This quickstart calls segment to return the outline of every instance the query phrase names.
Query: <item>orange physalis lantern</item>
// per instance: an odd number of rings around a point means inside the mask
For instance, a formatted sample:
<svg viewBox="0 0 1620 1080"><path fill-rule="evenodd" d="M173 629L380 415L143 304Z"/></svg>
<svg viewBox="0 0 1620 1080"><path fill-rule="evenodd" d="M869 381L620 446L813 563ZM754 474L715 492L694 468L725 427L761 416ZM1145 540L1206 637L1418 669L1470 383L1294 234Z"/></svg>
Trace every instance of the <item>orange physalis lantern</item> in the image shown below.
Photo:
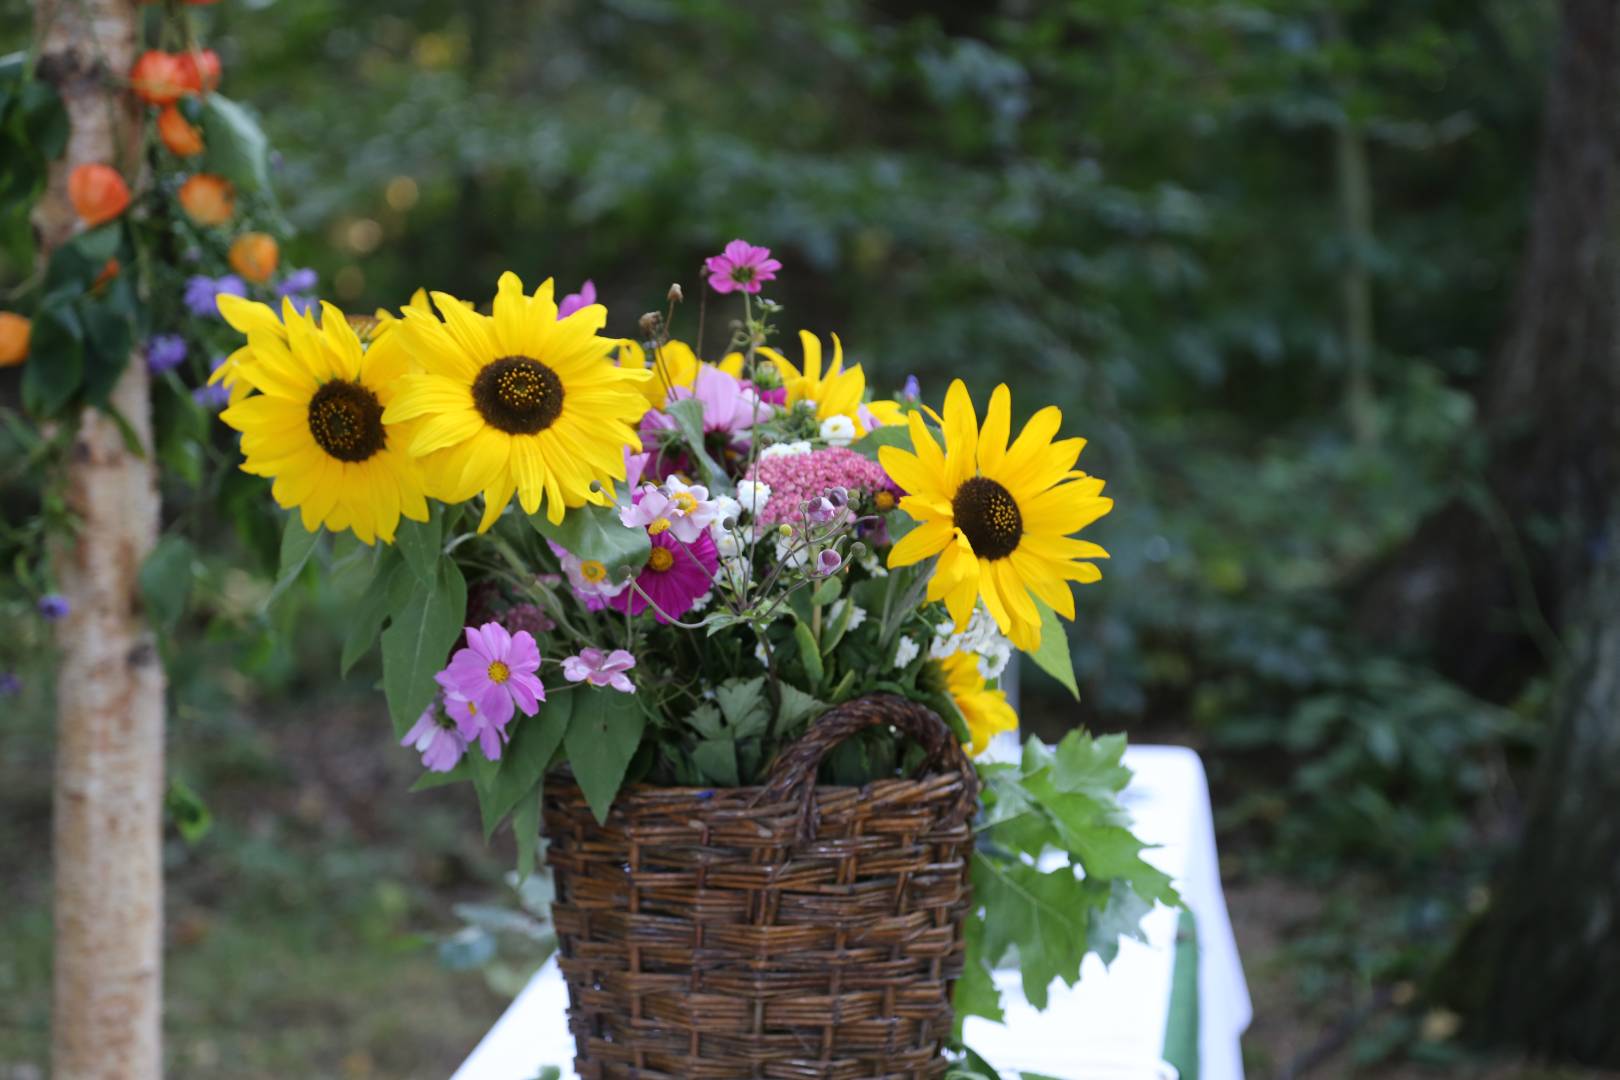
<svg viewBox="0 0 1620 1080"><path fill-rule="evenodd" d="M223 225L234 216L235 203L234 187L227 180L214 174L201 173L192 176L182 185L178 197L182 208L193 221L204 226Z"/></svg>
<svg viewBox="0 0 1620 1080"><path fill-rule="evenodd" d="M31 321L27 318L11 312L0 311L0 367L9 367L21 364L28 356L31 332Z"/></svg>
<svg viewBox="0 0 1620 1080"><path fill-rule="evenodd" d="M164 108L158 118L157 127L161 140L170 152L181 157L194 156L203 152L204 143L199 129L188 121L174 104Z"/></svg>
<svg viewBox="0 0 1620 1080"><path fill-rule="evenodd" d="M279 261L279 247L274 238L264 232L248 232L238 237L231 245L228 256L231 267L243 278L255 283L265 283L275 271Z"/></svg>
<svg viewBox="0 0 1620 1080"><path fill-rule="evenodd" d="M85 222L93 227L115 219L129 206L130 192L123 178L115 169L103 164L83 164L74 168L68 179L68 194L74 209Z"/></svg>
<svg viewBox="0 0 1620 1080"><path fill-rule="evenodd" d="M137 96L148 103L161 106L171 104L188 91L188 78L195 79L195 71L187 65L183 65L179 56L158 50L148 50L137 59L130 73L131 87Z"/></svg>

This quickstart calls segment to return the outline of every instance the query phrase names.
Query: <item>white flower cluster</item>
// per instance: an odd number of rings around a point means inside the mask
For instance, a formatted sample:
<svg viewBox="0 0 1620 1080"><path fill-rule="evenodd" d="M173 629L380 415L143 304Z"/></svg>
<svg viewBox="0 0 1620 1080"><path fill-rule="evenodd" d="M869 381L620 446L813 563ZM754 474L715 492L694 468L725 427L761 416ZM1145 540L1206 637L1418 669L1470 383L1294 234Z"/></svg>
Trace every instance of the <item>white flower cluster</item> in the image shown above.
<svg viewBox="0 0 1620 1080"><path fill-rule="evenodd" d="M820 423L819 436L831 447L847 447L856 438L856 428L853 420L848 416L840 414L828 418Z"/></svg>
<svg viewBox="0 0 1620 1080"><path fill-rule="evenodd" d="M998 678L1009 663L1013 650L1011 641L1002 634L988 611L981 604L976 606L964 631L956 634L953 622L946 621L938 625L929 652L932 658L941 659L958 652L967 652L977 655L980 675L988 680Z"/></svg>
<svg viewBox="0 0 1620 1080"><path fill-rule="evenodd" d="M764 459L795 456L811 453L813 448L809 441L800 440L786 443L778 443L767 447L760 451L759 458Z"/></svg>

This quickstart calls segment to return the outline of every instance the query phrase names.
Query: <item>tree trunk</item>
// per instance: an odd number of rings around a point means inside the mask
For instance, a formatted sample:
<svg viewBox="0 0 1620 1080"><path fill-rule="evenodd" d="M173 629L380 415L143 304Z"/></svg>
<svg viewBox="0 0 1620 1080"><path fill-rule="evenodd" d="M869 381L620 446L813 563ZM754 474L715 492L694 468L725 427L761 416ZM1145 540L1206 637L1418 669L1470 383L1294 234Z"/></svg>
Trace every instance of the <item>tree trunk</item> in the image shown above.
<svg viewBox="0 0 1620 1080"><path fill-rule="evenodd" d="M1478 1038L1527 1047L1538 1054L1620 1069L1620 889L1620 761L1620 541L1619 517L1608 529L1611 539L1588 597L1587 623L1576 641L1554 716L1556 727L1540 761L1527 824L1515 856L1504 871L1483 925L1473 936L1450 977Z"/></svg>
<svg viewBox="0 0 1620 1080"><path fill-rule="evenodd" d="M164 679L152 634L141 613L136 574L158 537L159 511L146 371L134 356L110 397L145 452L132 453L116 423L96 410L82 413L67 465L65 500L77 519L77 534L52 552L56 574L71 611L59 628L58 732L53 814L55 902L53 1077L153 1080L161 1076L162 817ZM36 31L41 36L40 75L55 85L65 101L71 125L65 160L53 164L48 190L33 214L42 248L47 253L68 239L78 225L65 191L70 169L87 161L115 164L132 176L139 166L139 116L122 84L134 59L138 10L134 0L37 0Z"/></svg>
<svg viewBox="0 0 1620 1080"><path fill-rule="evenodd" d="M1442 669L1466 685L1498 699L1510 696L1556 652L1555 632L1587 578L1611 499L1620 488L1620 379L1616 335L1616 219L1620 149L1620 0L1566 0L1547 94L1529 241L1509 329L1482 394L1481 414L1491 451L1483 488L1452 504L1423 525L1411 542L1357 587L1357 624L1366 632L1434 651Z"/></svg>

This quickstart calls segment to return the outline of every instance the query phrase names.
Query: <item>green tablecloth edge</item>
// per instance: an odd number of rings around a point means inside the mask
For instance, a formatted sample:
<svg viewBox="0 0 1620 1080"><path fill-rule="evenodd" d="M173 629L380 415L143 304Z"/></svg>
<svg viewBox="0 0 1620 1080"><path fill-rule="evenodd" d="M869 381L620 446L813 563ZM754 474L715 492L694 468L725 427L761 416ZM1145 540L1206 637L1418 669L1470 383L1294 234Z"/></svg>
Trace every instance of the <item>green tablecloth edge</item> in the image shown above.
<svg viewBox="0 0 1620 1080"><path fill-rule="evenodd" d="M1167 1015L1163 1059L1177 1069L1181 1080L1199 1080L1199 1033L1200 1029L1198 972L1199 954L1196 921L1191 911L1183 908L1178 921L1170 1001Z"/></svg>

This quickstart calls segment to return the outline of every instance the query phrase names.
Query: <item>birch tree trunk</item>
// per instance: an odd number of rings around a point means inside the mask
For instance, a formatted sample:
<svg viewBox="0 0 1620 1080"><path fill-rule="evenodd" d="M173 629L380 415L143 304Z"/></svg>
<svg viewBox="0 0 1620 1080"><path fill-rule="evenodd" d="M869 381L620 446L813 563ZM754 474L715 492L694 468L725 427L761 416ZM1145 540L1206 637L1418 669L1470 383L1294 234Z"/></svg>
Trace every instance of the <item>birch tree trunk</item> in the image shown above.
<svg viewBox="0 0 1620 1080"><path fill-rule="evenodd" d="M59 627L58 730L53 814L54 910L53 1076L60 1080L153 1080L161 1076L162 814L164 679L151 630L142 616L137 573L157 540L159 513L146 371L136 355L111 394L111 405L126 420L145 453L132 453L115 422L94 409L83 412L68 459L65 492L78 532L52 552L58 581L71 609ZM68 239L78 225L65 190L72 167L92 161L113 164L132 177L139 172L139 115L122 85L134 59L138 11L135 0L36 0L36 31L41 39L39 74L59 89L72 125L65 158L53 165L48 189L33 215L42 248L47 253Z"/></svg>

